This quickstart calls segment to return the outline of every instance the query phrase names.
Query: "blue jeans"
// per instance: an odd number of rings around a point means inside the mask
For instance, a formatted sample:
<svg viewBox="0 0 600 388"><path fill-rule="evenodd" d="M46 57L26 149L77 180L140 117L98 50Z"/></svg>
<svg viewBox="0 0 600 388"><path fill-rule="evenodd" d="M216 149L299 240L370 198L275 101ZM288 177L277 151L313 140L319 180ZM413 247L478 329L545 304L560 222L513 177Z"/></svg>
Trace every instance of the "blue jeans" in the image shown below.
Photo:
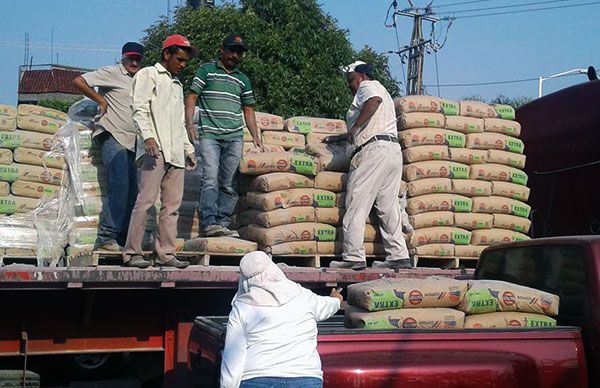
<svg viewBox="0 0 600 388"><path fill-rule="evenodd" d="M121 246L125 245L131 212L135 204L138 191L137 170L135 163L135 153L125 148L111 135L107 133L99 135L106 137L101 145L102 159L109 187L104 199L100 225L98 231L96 245L103 245L112 242L116 242Z"/></svg>
<svg viewBox="0 0 600 388"><path fill-rule="evenodd" d="M243 148L243 142L241 138L227 140L199 139L199 147L200 165L202 172L200 195L198 207L202 228L218 224L228 227L231 221L231 216L238 200L238 171Z"/></svg>
<svg viewBox="0 0 600 388"><path fill-rule="evenodd" d="M261 377L241 381L240 388L323 388L323 382L321 379L313 377L285 378L275 377Z"/></svg>

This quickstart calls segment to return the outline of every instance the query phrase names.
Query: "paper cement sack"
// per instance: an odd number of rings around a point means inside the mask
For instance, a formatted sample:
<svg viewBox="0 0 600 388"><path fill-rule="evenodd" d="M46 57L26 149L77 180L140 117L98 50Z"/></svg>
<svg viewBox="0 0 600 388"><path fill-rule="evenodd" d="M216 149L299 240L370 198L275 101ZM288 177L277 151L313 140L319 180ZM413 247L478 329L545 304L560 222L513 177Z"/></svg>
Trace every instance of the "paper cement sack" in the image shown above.
<svg viewBox="0 0 600 388"><path fill-rule="evenodd" d="M13 132L0 132L0 148L5 148L14 149L18 147L23 147L39 149L50 151L55 142L53 135L21 130L17 130Z"/></svg>
<svg viewBox="0 0 600 388"><path fill-rule="evenodd" d="M249 141L243 143L243 155L250 154L254 154L266 152L274 153L275 152L285 152L285 150L282 146L276 145L263 144L263 148L261 149L256 147L253 142Z"/></svg>
<svg viewBox="0 0 600 388"><path fill-rule="evenodd" d="M349 169L351 160L351 156L347 151L347 146L339 144L325 144L321 143L319 144L312 144L307 147L307 152L316 156L322 169L329 171L347 172Z"/></svg>
<svg viewBox="0 0 600 388"><path fill-rule="evenodd" d="M559 311L559 297L553 294L532 288L503 281L493 280L469 280L467 295L472 291L477 290L484 290L490 293L486 297L495 299L495 306L497 311L514 311L541 314L552 316L557 316ZM469 305L462 303L458 308L467 313L475 313L469 309Z"/></svg>
<svg viewBox="0 0 600 388"><path fill-rule="evenodd" d="M488 163L486 164L470 166L470 178L475 180L498 181L510 182L521 185L527 185L528 177L526 173L518 169L504 165Z"/></svg>
<svg viewBox="0 0 600 388"><path fill-rule="evenodd" d="M337 193L336 196L335 207L341 208L345 208L346 192L339 192L341 193Z"/></svg>
<svg viewBox="0 0 600 388"><path fill-rule="evenodd" d="M292 133L281 131L262 131L262 139L264 144L275 145L281 146L285 149L288 149L296 147L305 147L305 137L301 134Z"/></svg>
<svg viewBox="0 0 600 388"><path fill-rule="evenodd" d="M267 228L282 225L303 222L317 222L316 210L314 207L308 206L301 206L299 207L292 207L288 209L279 209L266 212L260 212L254 215L252 224L254 223Z"/></svg>
<svg viewBox="0 0 600 388"><path fill-rule="evenodd" d="M455 213L454 218L454 223L456 227L462 228L470 231L478 229L491 229L493 226L493 215L489 214L477 213Z"/></svg>
<svg viewBox="0 0 600 388"><path fill-rule="evenodd" d="M426 178L442 178L465 179L469 178L470 169L468 165L447 161L428 161L424 162L419 162L413 163L403 166L403 179L409 181L413 181Z"/></svg>
<svg viewBox="0 0 600 388"><path fill-rule="evenodd" d="M455 254L455 250L456 246L453 244L447 244L435 243L433 244L427 244L415 247L415 254L419 257L453 257Z"/></svg>
<svg viewBox="0 0 600 388"><path fill-rule="evenodd" d="M442 112L446 117L455 116L459 115L460 107L460 103L457 101L442 98L441 100L442 108Z"/></svg>
<svg viewBox="0 0 600 388"><path fill-rule="evenodd" d="M73 227L75 228L79 228L98 227L100 223L100 219L99 215L95 215L97 216L80 216L74 217L73 222Z"/></svg>
<svg viewBox="0 0 600 388"><path fill-rule="evenodd" d="M512 152L497 150L491 150L487 150L487 162L506 165L520 169L523 169L525 166L526 156L522 154L519 154Z"/></svg>
<svg viewBox="0 0 600 388"><path fill-rule="evenodd" d="M410 197L413 197L425 194L444 193L450 193L452 189L451 184L452 180L448 178L429 178L425 179L422 179L410 182L407 183L407 192Z"/></svg>
<svg viewBox="0 0 600 388"><path fill-rule="evenodd" d="M240 235L246 239L257 242L263 246L271 246L285 242L300 241L334 241L336 237L336 228L329 225L318 223L304 222L293 224L283 225L271 228L266 228L252 224L246 227L240 229Z"/></svg>
<svg viewBox="0 0 600 388"><path fill-rule="evenodd" d="M509 230L505 229L482 229L472 231L472 235L471 242L472 245L491 245L510 242L523 241L531 239L526 235L522 233Z"/></svg>
<svg viewBox="0 0 600 388"><path fill-rule="evenodd" d="M437 128L419 128L415 129L409 129L398 132L400 142L404 148L428 145L446 145L450 147L457 147L464 148L466 143L466 135L459 132Z"/></svg>
<svg viewBox="0 0 600 388"><path fill-rule="evenodd" d="M503 104L492 104L492 107L496 110L497 116L495 117L508 120L515 120L516 114L515 110L512 106Z"/></svg>
<svg viewBox="0 0 600 388"><path fill-rule="evenodd" d="M408 129L413 128L423 128L427 127L438 128L444 128L445 124L445 116L441 113L417 112L410 112L408 113L403 113L397 117L397 126L398 130Z"/></svg>
<svg viewBox="0 0 600 388"><path fill-rule="evenodd" d="M261 112L255 111L256 124L259 129L266 130L283 130L284 127L283 122L283 117L277 115Z"/></svg>
<svg viewBox="0 0 600 388"><path fill-rule="evenodd" d="M475 213L484 213L493 214L497 213L502 214L507 214L528 218L532 207L523 202L505 197L492 196L490 197L474 197L473 200L472 211Z"/></svg>
<svg viewBox="0 0 600 388"><path fill-rule="evenodd" d="M492 195L497 196L510 198L519 200L523 201L527 201L529 197L530 192L529 188L523 185L508 182L492 181Z"/></svg>
<svg viewBox="0 0 600 388"><path fill-rule="evenodd" d="M330 255L339 254L343 253L343 243L338 241L333 242L317 242L317 250L319 254L325 254ZM365 242L363 246L364 246L366 256L367 255L386 255L385 249L383 244L370 242Z"/></svg>
<svg viewBox="0 0 600 388"><path fill-rule="evenodd" d="M488 158L488 151L484 150L480 150L464 148L450 148L449 150L450 160L452 161L469 165L486 163Z"/></svg>
<svg viewBox="0 0 600 388"><path fill-rule="evenodd" d="M336 193L341 192L346 190L346 186L348 175L347 173L327 171L322 171L317 174L315 178L315 188L320 189L328 190Z"/></svg>
<svg viewBox="0 0 600 388"><path fill-rule="evenodd" d="M346 210L342 208L335 207L331 208L315 208L317 222L338 226L342 224L343 218L345 211Z"/></svg>
<svg viewBox="0 0 600 388"><path fill-rule="evenodd" d="M460 102L460 116L474 117L479 118L493 118L497 116L495 109L491 106L485 103L478 101L465 100Z"/></svg>
<svg viewBox="0 0 600 388"><path fill-rule="evenodd" d="M29 212L35 209L39 205L40 201L39 199L8 195L6 196L0 196L0 214L4 214L23 213Z"/></svg>
<svg viewBox="0 0 600 388"><path fill-rule="evenodd" d="M484 132L484 123L483 119L477 118L468 117L460 116L447 116L446 119L445 128L455 131L467 134L468 133L479 133Z"/></svg>
<svg viewBox="0 0 600 388"><path fill-rule="evenodd" d="M60 169L64 167L66 163L62 156L48 155L48 153L43 150L19 147L14 150L14 160L19 163L42 166L46 165L48 167L56 168Z"/></svg>
<svg viewBox="0 0 600 388"><path fill-rule="evenodd" d="M33 198L52 197L58 196L62 186L56 185L46 184L35 182L30 182L21 180L17 180L11 184L11 193L16 196Z"/></svg>
<svg viewBox="0 0 600 388"><path fill-rule="evenodd" d="M496 118L485 118L484 121L484 128L486 132L493 132L500 133L511 136L515 137L519 137L521 132L521 125L517 121L507 120Z"/></svg>
<svg viewBox="0 0 600 388"><path fill-rule="evenodd" d="M240 162L240 172L244 174L257 175L273 172L293 172L305 175L314 176L319 169L317 161L313 157L306 155L296 154L289 152L282 152L280 153L264 153L244 155Z"/></svg>
<svg viewBox="0 0 600 388"><path fill-rule="evenodd" d="M381 232L379 226L370 224L365 224L363 239L364 242L382 242L382 237ZM336 240L341 242L343 239L343 228L338 226L337 231L337 235Z"/></svg>
<svg viewBox="0 0 600 388"><path fill-rule="evenodd" d="M244 254L258 250L257 249L257 244L253 242L231 237L212 237L208 238L194 238L185 242L183 248L184 251L193 251L215 253L227 253Z"/></svg>
<svg viewBox="0 0 600 388"><path fill-rule="evenodd" d="M455 216L453 212L447 211L433 211L409 216L409 222L415 229L426 228L437 226L453 226Z"/></svg>
<svg viewBox="0 0 600 388"><path fill-rule="evenodd" d="M469 231L455 227L429 227L427 228L415 229L410 235L409 245L412 247L417 247L422 245L439 243L444 244L452 243L456 245L466 245L470 243L471 239L471 234Z"/></svg>
<svg viewBox="0 0 600 388"><path fill-rule="evenodd" d="M249 187L251 191L271 192L279 190L283 190L297 188L314 188L314 181L313 179L300 174L275 172L276 173L269 173L255 177Z"/></svg>
<svg viewBox="0 0 600 388"><path fill-rule="evenodd" d="M60 185L62 180L63 174L62 170L50 168L47 169L43 168L45 167L14 163L9 165L0 165L0 180L8 182L13 182L17 180L23 180L27 181L53 184Z"/></svg>
<svg viewBox="0 0 600 388"><path fill-rule="evenodd" d="M521 217L505 214L494 214L493 228L506 229L526 234L528 233L531 225L531 221L529 219Z"/></svg>
<svg viewBox="0 0 600 388"><path fill-rule="evenodd" d="M54 134L67 122L67 115L64 113L56 110L35 105L20 104L17 109L17 126L22 129L45 133Z"/></svg>
<svg viewBox="0 0 600 388"><path fill-rule="evenodd" d="M306 134L314 132L318 133L335 134L342 134L347 133L347 129L345 121L336 119L319 118L302 116L288 118L284 122L284 129L288 131L302 134Z"/></svg>
<svg viewBox="0 0 600 388"><path fill-rule="evenodd" d="M486 247L487 246L478 246L469 244L469 245L460 245L455 246L455 256L459 258L478 258Z"/></svg>
<svg viewBox="0 0 600 388"><path fill-rule="evenodd" d="M247 127L244 127L243 130L243 142L251 142L253 141L253 137L251 133Z"/></svg>
<svg viewBox="0 0 600 388"><path fill-rule="evenodd" d="M407 199L408 204L406 209L408 214L413 215L433 211L443 211L466 212L470 212L473 205L473 200L467 197L453 194L429 194Z"/></svg>
<svg viewBox="0 0 600 388"><path fill-rule="evenodd" d="M17 126L17 122L16 118L17 117L13 118L6 116L0 115L0 131L8 132L12 132L16 130Z"/></svg>
<svg viewBox="0 0 600 388"><path fill-rule="evenodd" d="M10 195L10 183L8 182L0 181L0 197L2 197Z"/></svg>
<svg viewBox="0 0 600 388"><path fill-rule="evenodd" d="M452 179L452 193L462 195L469 197L480 196L490 196L492 191L492 183L486 181L467 179Z"/></svg>
<svg viewBox="0 0 600 388"><path fill-rule="evenodd" d="M414 112L420 112L443 113L442 106L442 102L440 98L432 96L418 95L411 95L394 99L394 103L396 111L396 116L397 116L403 113Z"/></svg>
<svg viewBox="0 0 600 388"><path fill-rule="evenodd" d="M360 328L370 330L390 330L439 329L447 330L452 329L461 329L464 325L464 313L450 308L424 308L406 309L370 312L348 305L345 310L344 321L344 326L348 328Z"/></svg>
<svg viewBox="0 0 600 388"><path fill-rule="evenodd" d="M464 317L464 328L543 328L556 327L556 320L552 318L539 314L512 312L493 312L495 313L481 314L476 314Z"/></svg>
<svg viewBox="0 0 600 388"><path fill-rule="evenodd" d="M263 211L255 209L249 209L240 212L234 213L231 218L231 222L235 227L235 229L252 224L258 224L256 217L259 214L264 213Z"/></svg>
<svg viewBox="0 0 600 388"><path fill-rule="evenodd" d="M13 161L13 152L9 149L1 149L0 147L0 164L4 164L8 165L12 163Z"/></svg>
<svg viewBox="0 0 600 388"><path fill-rule="evenodd" d="M308 133L310 134L306 134L306 142L307 146L317 146L324 145L323 140L333 135L329 134L323 133ZM345 142L339 144L346 144L346 142Z"/></svg>
<svg viewBox="0 0 600 388"><path fill-rule="evenodd" d="M374 311L410 308L455 307L461 302L467 290L467 282L443 277L429 277L424 279L412 278L385 278L349 285L347 289L348 303L353 306L362 308L369 311Z"/></svg>
<svg viewBox="0 0 600 388"><path fill-rule="evenodd" d="M524 151L524 143L519 139L502 134L496 133L485 132L483 133L479 133L467 134L465 144L466 148L479 149L487 150L492 149L502 150L522 154Z"/></svg>
<svg viewBox="0 0 600 388"><path fill-rule="evenodd" d="M418 146L407 148L403 151L403 159L404 163L410 163L422 161L441 160L446 160L450 159L448 147L444 145L438 146Z"/></svg>
<svg viewBox="0 0 600 388"><path fill-rule="evenodd" d="M317 241L295 241L293 242L288 242L274 245L270 247L270 253L273 255L304 254L308 254L312 255L317 253Z"/></svg>
<svg viewBox="0 0 600 388"><path fill-rule="evenodd" d="M335 207L336 194L326 190L308 188L306 189L297 189L281 190L268 193L249 192L246 196L246 202L251 208L267 211L282 208L288 208L296 206L331 207Z"/></svg>
<svg viewBox="0 0 600 388"><path fill-rule="evenodd" d="M17 108L17 115L25 116L32 115L37 115L46 117L51 118L62 121L67 121L68 117L66 113L53 109L44 107L39 105L25 104L19 104Z"/></svg>

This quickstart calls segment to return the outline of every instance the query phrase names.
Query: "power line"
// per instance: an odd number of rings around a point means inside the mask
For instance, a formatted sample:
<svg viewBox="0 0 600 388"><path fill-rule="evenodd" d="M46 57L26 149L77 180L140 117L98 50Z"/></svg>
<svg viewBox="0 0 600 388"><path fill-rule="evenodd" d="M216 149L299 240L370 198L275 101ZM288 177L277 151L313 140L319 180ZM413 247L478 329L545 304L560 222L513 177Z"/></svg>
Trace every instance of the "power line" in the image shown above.
<svg viewBox="0 0 600 388"><path fill-rule="evenodd" d="M502 9L527 6L547 4L563 2L572 0L553 0L551 1L542 1L526 3L509 5L497 6L489 7L474 9L451 11L436 13L437 15L454 14L460 13L475 12L489 10Z"/></svg>
<svg viewBox="0 0 600 388"><path fill-rule="evenodd" d="M467 19L481 17L502 15L524 13L541 11L548 10L561 9L579 7L583 6L596 5L600 4L600 1L591 2L576 4L560 6L549 7L545 7L533 9L508 11L491 13L474 15L460 16L454 18L456 19Z"/></svg>
<svg viewBox="0 0 600 388"><path fill-rule="evenodd" d="M424 85L430 87L457 87L480 86L493 85L504 84L508 84L526 82L539 81L539 77L534 78L527 78L511 80L495 81L485 82L463 83L448 84L444 84ZM566 76L578 75L576 74L570 74Z"/></svg>
<svg viewBox="0 0 600 388"><path fill-rule="evenodd" d="M490 0L472 0L474 1L470 1L455 3L439 5L435 5L435 8L440 8L452 6L459 6L468 4L485 2L492 1Z"/></svg>

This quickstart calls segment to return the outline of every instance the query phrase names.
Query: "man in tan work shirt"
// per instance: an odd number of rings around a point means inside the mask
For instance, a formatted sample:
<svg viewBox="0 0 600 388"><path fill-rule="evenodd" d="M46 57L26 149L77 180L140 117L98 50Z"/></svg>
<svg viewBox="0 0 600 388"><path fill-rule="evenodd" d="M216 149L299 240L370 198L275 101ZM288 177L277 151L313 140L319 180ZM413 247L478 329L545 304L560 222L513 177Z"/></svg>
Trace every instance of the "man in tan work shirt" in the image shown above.
<svg viewBox="0 0 600 388"><path fill-rule="evenodd" d="M141 178L138 196L133 210L123 257L125 265L141 268L148 267L151 263L143 257L141 246L147 219L147 210L152 207L160 190L161 206L155 243L156 265L183 268L188 266L190 262L177 260L175 244L177 229L178 210L182 202L185 168L192 169L196 168L196 159L193 146L188 138L185 126L183 92L182 84L176 77L181 73L190 58L196 55L197 51L183 35L171 35L164 41L160 62L139 71L135 76L132 90L133 104L133 119L138 131L136 160L141 164Z"/></svg>

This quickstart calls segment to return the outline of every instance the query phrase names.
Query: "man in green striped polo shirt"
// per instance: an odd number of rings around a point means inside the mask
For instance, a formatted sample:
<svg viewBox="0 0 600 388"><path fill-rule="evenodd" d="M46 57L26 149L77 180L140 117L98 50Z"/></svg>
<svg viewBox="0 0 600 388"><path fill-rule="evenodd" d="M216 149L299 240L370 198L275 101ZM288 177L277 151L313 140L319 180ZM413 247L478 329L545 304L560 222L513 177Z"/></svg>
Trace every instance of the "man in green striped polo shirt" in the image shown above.
<svg viewBox="0 0 600 388"><path fill-rule="evenodd" d="M247 49L240 35L232 34L225 38L220 49L221 55L219 60L204 64L198 69L193 80L190 92L185 101L186 115L186 126L190 139L198 139L201 174L202 172L200 195L198 207L204 237L229 236L238 237L238 232L229 229L232 213L238 199L237 179L239 163L242 156L244 120L253 137L254 146L262 147L253 108L255 101L250 80L238 67ZM197 103L199 108L198 129L193 126L193 115Z"/></svg>

